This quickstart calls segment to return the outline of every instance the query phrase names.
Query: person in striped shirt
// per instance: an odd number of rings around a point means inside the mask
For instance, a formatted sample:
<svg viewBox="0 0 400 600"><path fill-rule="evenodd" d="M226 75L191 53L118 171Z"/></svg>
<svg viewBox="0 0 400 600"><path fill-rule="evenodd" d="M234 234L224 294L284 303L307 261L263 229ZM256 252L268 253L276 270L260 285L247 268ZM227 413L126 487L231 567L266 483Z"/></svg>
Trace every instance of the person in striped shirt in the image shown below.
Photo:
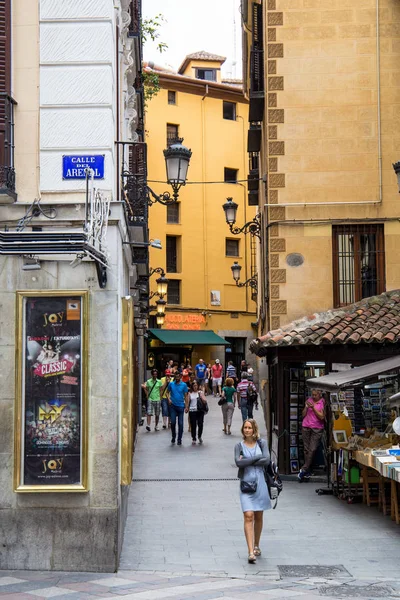
<svg viewBox="0 0 400 600"><path fill-rule="evenodd" d="M233 363L233 361L229 361L228 364L226 371L226 378L232 378L234 381L234 385L236 385L237 381L236 368Z"/></svg>

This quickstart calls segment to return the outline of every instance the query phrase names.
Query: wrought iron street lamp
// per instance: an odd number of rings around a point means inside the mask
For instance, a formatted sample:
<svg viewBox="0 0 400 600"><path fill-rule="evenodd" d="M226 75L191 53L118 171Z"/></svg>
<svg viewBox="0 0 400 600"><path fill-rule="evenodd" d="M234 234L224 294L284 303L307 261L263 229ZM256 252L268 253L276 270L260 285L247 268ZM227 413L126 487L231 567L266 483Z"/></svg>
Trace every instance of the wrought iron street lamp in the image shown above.
<svg viewBox="0 0 400 600"><path fill-rule="evenodd" d="M231 267L233 278L235 282L237 287L250 287L255 290L259 289L258 288L258 279L256 274L244 282L239 283L242 266L235 261Z"/></svg>
<svg viewBox="0 0 400 600"><path fill-rule="evenodd" d="M399 191L400 194L400 160L399 162L393 163L393 168L396 174L398 183Z"/></svg>
<svg viewBox="0 0 400 600"><path fill-rule="evenodd" d="M222 206L225 213L226 221L229 226L231 233L235 235L244 234L250 233L250 235L257 237L261 240L261 219L260 214L257 214L252 221L247 222L244 226L240 228L235 226L237 213L238 205L230 196Z"/></svg>
<svg viewBox="0 0 400 600"><path fill-rule="evenodd" d="M158 326L162 326L164 323L164 319L165 321L164 315L157 315L156 320Z"/></svg>
<svg viewBox="0 0 400 600"><path fill-rule="evenodd" d="M172 198L170 192L165 192L159 195L157 194L147 185L148 197L147 195L148 204L151 205L158 202L164 205L168 205L177 202L180 188L186 184L188 169L192 153L190 149L182 145L183 138L176 138L173 142L167 149L163 151L166 164L167 180L168 184L172 186L173 191Z"/></svg>

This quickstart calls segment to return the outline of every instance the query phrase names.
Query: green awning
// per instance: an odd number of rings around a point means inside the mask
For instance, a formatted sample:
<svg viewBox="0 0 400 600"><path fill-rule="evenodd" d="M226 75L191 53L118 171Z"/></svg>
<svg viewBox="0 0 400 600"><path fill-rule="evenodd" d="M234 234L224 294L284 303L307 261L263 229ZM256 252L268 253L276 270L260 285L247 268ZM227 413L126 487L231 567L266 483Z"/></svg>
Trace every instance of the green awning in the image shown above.
<svg viewBox="0 0 400 600"><path fill-rule="evenodd" d="M152 337L158 339L167 345L230 345L227 341L210 330L175 330L153 329L148 330Z"/></svg>

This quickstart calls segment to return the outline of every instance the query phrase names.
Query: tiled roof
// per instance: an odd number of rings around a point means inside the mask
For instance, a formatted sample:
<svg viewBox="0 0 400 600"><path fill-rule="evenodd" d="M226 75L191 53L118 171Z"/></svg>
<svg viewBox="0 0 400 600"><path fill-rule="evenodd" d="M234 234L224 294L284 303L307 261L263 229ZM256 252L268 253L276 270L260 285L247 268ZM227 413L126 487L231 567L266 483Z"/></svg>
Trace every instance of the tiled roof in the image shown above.
<svg viewBox="0 0 400 600"><path fill-rule="evenodd" d="M221 56L209 53L203 50L187 55L178 70L178 73L183 73L191 60L200 60L214 62L220 62L222 65L226 61L226 57Z"/></svg>
<svg viewBox="0 0 400 600"><path fill-rule="evenodd" d="M396 343L400 341L400 290L395 290L380 295L367 298L346 307L312 315L293 322L279 329L270 331L266 335L251 342L250 347L251 351L259 356L265 355L268 347L286 346L348 344Z"/></svg>

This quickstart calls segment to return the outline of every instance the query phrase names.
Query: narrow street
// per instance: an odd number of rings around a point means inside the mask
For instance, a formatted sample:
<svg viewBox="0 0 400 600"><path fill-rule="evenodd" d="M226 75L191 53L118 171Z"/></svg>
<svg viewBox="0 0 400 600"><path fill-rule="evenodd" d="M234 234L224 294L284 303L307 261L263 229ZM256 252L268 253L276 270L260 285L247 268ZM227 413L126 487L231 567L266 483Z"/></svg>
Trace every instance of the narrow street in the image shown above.
<svg viewBox="0 0 400 600"><path fill-rule="evenodd" d="M235 410L232 436L222 434L221 415L215 399L209 397L210 411L205 420L204 445L192 446L186 419L183 447L170 445L170 431L148 432L141 427L134 459L134 479L130 494L128 519L120 568L118 574L31 572L0 572L0 596L11 599L42 598L125 598L134 600L181 599L210 600L216 598L238 600L252 593L261 598L291 598L297 596L303 600L319 597L330 598L400 598L400 580L398 573L400 550L398 527L376 510L357 503L350 506L330 496L318 496L315 491L317 484L309 483L285 482L277 510L266 513L262 549L263 553L255 565L248 565L232 448L240 438L240 412Z"/></svg>

